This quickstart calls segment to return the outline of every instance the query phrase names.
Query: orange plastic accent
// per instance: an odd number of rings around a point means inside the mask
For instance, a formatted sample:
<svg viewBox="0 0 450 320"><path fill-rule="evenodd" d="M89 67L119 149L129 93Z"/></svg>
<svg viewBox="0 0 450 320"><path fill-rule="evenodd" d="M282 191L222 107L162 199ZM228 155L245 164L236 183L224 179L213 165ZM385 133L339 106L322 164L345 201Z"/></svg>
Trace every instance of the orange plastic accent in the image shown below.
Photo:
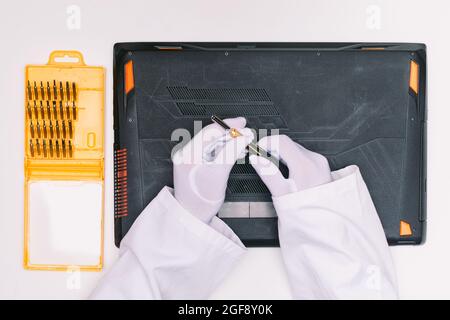
<svg viewBox="0 0 450 320"><path fill-rule="evenodd" d="M132 60L131 60L127 62L124 67L125 71L124 70L125 84L125 93L128 94L134 87L134 81L133 64Z"/></svg>
<svg viewBox="0 0 450 320"><path fill-rule="evenodd" d="M399 230L400 236L411 236L413 234L412 231L411 225L405 221L401 220L400 221L400 232Z"/></svg>
<svg viewBox="0 0 450 320"><path fill-rule="evenodd" d="M410 73L409 86L414 93L417 94L418 94L419 84L419 65L413 60L411 60L410 65Z"/></svg>

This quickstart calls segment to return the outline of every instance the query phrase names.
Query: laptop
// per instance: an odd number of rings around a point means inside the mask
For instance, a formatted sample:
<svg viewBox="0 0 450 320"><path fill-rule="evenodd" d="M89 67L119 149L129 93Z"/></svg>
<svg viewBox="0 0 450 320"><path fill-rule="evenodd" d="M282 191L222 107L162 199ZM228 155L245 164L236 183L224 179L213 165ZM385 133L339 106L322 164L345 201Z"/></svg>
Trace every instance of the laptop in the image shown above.
<svg viewBox="0 0 450 320"><path fill-rule="evenodd" d="M181 136L172 133L180 128L192 136L197 128L211 123L211 114L226 118L242 116L247 119L248 127L256 129L259 135L286 134L303 146L327 157L333 171L353 164L358 165L372 197L390 245L423 243L425 239L426 219L426 48L424 44L406 43L117 43L114 47L114 112L115 242L117 246L140 213L164 186L173 186L171 154L174 147L183 142ZM249 163L245 162L234 165L228 183L225 203L217 214L234 230L246 246L279 246L277 220L269 191Z"/></svg>

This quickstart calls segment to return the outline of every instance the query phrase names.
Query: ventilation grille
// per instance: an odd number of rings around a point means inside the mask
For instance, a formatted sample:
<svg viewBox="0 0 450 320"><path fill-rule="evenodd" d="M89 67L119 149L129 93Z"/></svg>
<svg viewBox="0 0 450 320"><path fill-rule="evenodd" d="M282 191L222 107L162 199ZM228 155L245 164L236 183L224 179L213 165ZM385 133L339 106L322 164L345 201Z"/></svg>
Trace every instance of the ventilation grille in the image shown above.
<svg viewBox="0 0 450 320"><path fill-rule="evenodd" d="M179 100L205 100L240 101L266 101L271 102L270 98L265 89L261 89L249 88L250 89L243 88L239 88L235 89L231 88L222 88L218 89L212 88L198 88L176 87L167 87L170 93L174 99Z"/></svg>
<svg viewBox="0 0 450 320"><path fill-rule="evenodd" d="M128 216L128 204L127 163L127 149L119 149L114 151L114 208L115 218L120 218Z"/></svg>
<svg viewBox="0 0 450 320"><path fill-rule="evenodd" d="M271 195L268 189L257 174L252 165L248 163L248 159L246 159L246 163L240 164L235 164L231 171L229 180L228 180L226 201L233 201L237 197L246 196L251 195L252 197L257 196L258 200L265 199L270 199ZM280 163L279 169L284 177L287 178L289 173L287 166Z"/></svg>
<svg viewBox="0 0 450 320"><path fill-rule="evenodd" d="M257 175L256 171L254 169L251 164L248 163L248 158L246 158L246 163L241 164L237 163L234 165L232 169L230 174L233 175ZM287 178L289 173L287 166L280 162L278 165L278 167L280 171L285 178Z"/></svg>
<svg viewBox="0 0 450 320"><path fill-rule="evenodd" d="M258 176L253 177L246 177L245 179L239 178L230 177L227 187L227 192L233 195L242 195L259 194L257 195L266 194L270 194L270 193L265 184L260 180Z"/></svg>
<svg viewBox="0 0 450 320"><path fill-rule="evenodd" d="M249 88L236 88L238 89L224 88L219 89L205 88L167 87L169 92L177 106L181 114L185 116L209 116L213 114L224 116L235 116L239 115L248 116L270 116L279 115L278 111L265 89Z"/></svg>
<svg viewBox="0 0 450 320"><path fill-rule="evenodd" d="M256 172L249 162L244 164L235 164L232 169L230 174L233 175L245 175L256 174Z"/></svg>

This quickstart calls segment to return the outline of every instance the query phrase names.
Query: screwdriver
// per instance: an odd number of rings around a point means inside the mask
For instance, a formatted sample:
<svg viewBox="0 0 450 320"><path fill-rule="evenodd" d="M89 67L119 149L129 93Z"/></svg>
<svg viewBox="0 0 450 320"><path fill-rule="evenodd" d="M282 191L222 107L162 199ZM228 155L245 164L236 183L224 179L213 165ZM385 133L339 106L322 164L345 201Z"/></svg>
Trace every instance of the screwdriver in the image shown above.
<svg viewBox="0 0 450 320"><path fill-rule="evenodd" d="M242 135L237 129L229 127L224 121L217 116L212 114L211 119L212 121L219 125L226 130L229 130L230 134L232 138L235 138ZM263 156L263 153L267 155L268 153L264 150L259 147L253 142L251 142L248 146L249 149L253 151L256 155L261 156Z"/></svg>
<svg viewBox="0 0 450 320"><path fill-rule="evenodd" d="M270 161L278 167L285 178L289 177L288 176L288 170L287 166L280 161L274 157L267 151L263 149L253 142L251 142L247 147L257 155L265 158ZM217 115L212 115L211 120L226 130L229 130L231 137L235 138L242 135L238 130L229 126L221 119Z"/></svg>

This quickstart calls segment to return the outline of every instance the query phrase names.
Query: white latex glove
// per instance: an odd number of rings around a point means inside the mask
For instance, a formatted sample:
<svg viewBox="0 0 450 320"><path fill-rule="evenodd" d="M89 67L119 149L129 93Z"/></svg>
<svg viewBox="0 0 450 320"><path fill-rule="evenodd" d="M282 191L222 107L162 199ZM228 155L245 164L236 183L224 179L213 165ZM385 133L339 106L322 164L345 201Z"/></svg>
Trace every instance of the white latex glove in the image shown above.
<svg viewBox="0 0 450 320"><path fill-rule="evenodd" d="M382 226L366 186L357 167L351 166L331 173L326 158L302 147L286 136L271 136L260 140L258 144L285 163L289 169L289 179L284 178L277 166L265 158L252 155L250 161L272 194L273 203L277 213L280 245L294 298L303 299L392 299L397 297L397 287L394 266Z"/></svg>
<svg viewBox="0 0 450 320"><path fill-rule="evenodd" d="M276 197L328 183L331 181L331 174L329 165L327 159L323 156L317 153L311 151L294 142L287 135L275 135L262 138L258 143L258 145L286 164L289 170L289 177L286 179L275 164L263 157L252 155L250 157L250 162L266 185L273 196Z"/></svg>
<svg viewBox="0 0 450 320"><path fill-rule="evenodd" d="M232 139L228 132L215 123L211 124L204 128L186 145L175 153L172 158L174 166L174 195L183 208L206 223L209 223L217 213L224 202L227 183L230 172L233 166L238 159L244 157L246 153L246 147L254 138L252 131L245 127L246 123L246 118L237 118L223 120L232 128L236 128L243 135Z"/></svg>

